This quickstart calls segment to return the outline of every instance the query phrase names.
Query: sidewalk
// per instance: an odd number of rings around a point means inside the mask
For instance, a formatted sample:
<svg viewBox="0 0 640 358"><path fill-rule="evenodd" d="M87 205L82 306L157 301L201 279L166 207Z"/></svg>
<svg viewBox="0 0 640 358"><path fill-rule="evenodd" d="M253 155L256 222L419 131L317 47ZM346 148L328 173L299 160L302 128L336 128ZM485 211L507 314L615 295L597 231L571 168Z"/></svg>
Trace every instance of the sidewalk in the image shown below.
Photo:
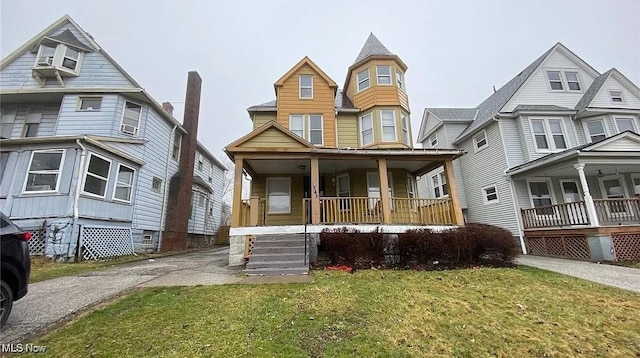
<svg viewBox="0 0 640 358"><path fill-rule="evenodd" d="M563 274L576 277L595 282L637 292L640 292L640 269L606 264L600 264L592 262L574 260L558 258L528 255L524 255L517 258L517 263L523 265L530 266Z"/></svg>

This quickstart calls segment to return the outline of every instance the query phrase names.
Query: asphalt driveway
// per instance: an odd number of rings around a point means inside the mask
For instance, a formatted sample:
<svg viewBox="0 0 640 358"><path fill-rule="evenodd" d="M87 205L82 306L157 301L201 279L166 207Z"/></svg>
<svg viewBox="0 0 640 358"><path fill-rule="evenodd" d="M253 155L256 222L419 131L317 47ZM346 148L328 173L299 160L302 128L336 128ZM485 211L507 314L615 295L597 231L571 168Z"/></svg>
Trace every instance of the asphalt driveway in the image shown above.
<svg viewBox="0 0 640 358"><path fill-rule="evenodd" d="M19 343L28 337L40 333L55 324L71 318L90 307L118 296L137 287L207 285L238 283L244 279L238 274L242 268L228 268L228 247L223 249L205 250L172 256L128 263L104 270L91 272L73 276L61 277L28 285L29 293L22 299L14 303L13 311L0 335L0 343Z"/></svg>

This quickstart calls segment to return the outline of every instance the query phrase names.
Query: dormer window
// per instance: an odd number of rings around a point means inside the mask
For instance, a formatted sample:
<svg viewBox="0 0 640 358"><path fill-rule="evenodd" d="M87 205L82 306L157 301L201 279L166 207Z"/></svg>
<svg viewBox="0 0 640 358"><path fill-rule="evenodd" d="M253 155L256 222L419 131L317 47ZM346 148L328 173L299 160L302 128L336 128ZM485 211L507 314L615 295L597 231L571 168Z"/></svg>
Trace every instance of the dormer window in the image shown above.
<svg viewBox="0 0 640 358"><path fill-rule="evenodd" d="M60 44L56 45L52 44L41 44L37 56L37 60L33 69L52 68L63 71L59 74L63 77L70 76L76 76L79 74L80 64L82 57L82 52L64 44Z"/></svg>
<svg viewBox="0 0 640 358"><path fill-rule="evenodd" d="M62 62L62 66L69 69L73 71L75 71L78 64L78 61L80 56L80 52L73 49L69 47L66 47L64 57Z"/></svg>
<svg viewBox="0 0 640 358"><path fill-rule="evenodd" d="M622 91L616 90L612 90L610 91L609 92L610 98L612 103L624 103L623 94L622 96Z"/></svg>
<svg viewBox="0 0 640 358"><path fill-rule="evenodd" d="M303 99L312 99L313 97L313 79L312 75L300 75L299 78L299 98Z"/></svg>
<svg viewBox="0 0 640 358"><path fill-rule="evenodd" d="M369 73L369 72L368 68L367 68L357 74L358 87L358 91L362 91L370 86Z"/></svg>
<svg viewBox="0 0 640 358"><path fill-rule="evenodd" d="M52 47L47 45L42 45L41 44L39 53L37 57L37 61L36 65L39 66L52 66L54 61L55 51L56 53L56 47Z"/></svg>

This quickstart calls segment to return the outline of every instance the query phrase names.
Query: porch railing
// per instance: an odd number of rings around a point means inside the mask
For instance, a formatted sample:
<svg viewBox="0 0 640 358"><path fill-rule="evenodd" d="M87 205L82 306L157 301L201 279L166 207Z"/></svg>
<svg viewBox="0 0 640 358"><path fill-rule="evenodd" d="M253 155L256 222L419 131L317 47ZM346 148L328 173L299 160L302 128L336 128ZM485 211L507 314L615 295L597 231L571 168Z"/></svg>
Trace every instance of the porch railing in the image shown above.
<svg viewBox="0 0 640 358"><path fill-rule="evenodd" d="M525 229L555 227L564 227L578 225L589 225L590 222L584 201L576 202L559 204L527 209L521 209L523 225ZM636 199L595 199L594 202L597 217L601 225L613 225L636 224L640 223L640 200Z"/></svg>
<svg viewBox="0 0 640 358"><path fill-rule="evenodd" d="M320 223L325 224L384 223L381 199L377 198L365 197L324 197L319 199L320 203ZM443 199L423 199L401 198L391 198L391 224L445 225L454 225L454 220L451 200L447 198ZM303 199L303 222L310 222L311 210L310 199Z"/></svg>

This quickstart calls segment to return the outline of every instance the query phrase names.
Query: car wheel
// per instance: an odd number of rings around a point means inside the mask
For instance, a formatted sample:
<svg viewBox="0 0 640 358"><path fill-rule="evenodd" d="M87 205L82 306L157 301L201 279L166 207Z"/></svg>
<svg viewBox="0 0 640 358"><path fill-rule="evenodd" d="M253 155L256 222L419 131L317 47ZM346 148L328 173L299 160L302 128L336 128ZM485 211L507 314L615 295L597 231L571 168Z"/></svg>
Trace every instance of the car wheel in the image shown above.
<svg viewBox="0 0 640 358"><path fill-rule="evenodd" d="M6 322L11 312L13 303L13 293L11 289L7 283L3 280L1 281L0 298L0 326L4 326L5 322Z"/></svg>

